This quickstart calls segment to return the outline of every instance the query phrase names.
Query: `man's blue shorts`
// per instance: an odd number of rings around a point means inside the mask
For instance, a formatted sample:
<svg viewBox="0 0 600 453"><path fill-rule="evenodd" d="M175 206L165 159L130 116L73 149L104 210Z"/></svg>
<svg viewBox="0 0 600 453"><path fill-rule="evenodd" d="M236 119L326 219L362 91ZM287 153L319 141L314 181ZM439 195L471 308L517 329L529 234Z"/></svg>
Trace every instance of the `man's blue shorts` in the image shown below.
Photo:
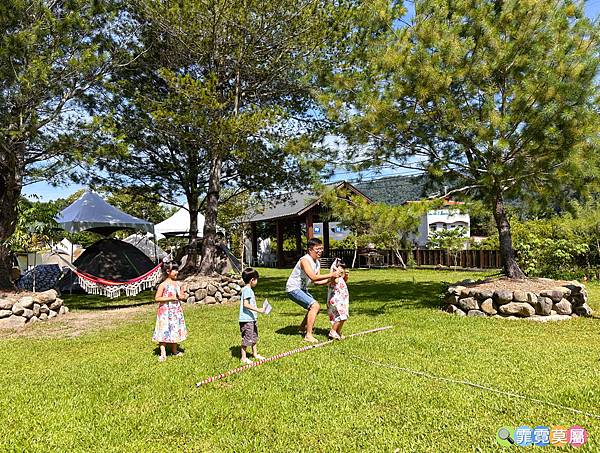
<svg viewBox="0 0 600 453"><path fill-rule="evenodd" d="M297 289L286 293L289 298L296 303L302 307L307 310L314 304L315 300L311 294L304 290L300 289Z"/></svg>

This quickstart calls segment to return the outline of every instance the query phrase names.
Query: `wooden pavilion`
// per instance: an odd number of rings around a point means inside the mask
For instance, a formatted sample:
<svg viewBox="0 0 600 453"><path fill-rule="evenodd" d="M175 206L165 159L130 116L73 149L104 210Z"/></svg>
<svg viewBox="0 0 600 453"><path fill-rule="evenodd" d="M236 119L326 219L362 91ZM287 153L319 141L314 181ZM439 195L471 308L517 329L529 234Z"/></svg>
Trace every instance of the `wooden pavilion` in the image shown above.
<svg viewBox="0 0 600 453"><path fill-rule="evenodd" d="M283 248L284 236L286 231L292 231L296 241L295 255L287 257L290 262L294 262L304 254L302 243L302 230L305 229L306 239L314 237L314 223L323 222L322 228L324 248L323 258L329 257L330 250L329 223L335 220L323 202L323 194L306 191L307 192L290 193L283 197L266 202L266 210L251 217L243 223L250 223L252 250L252 261L256 263L257 257L258 242L257 225L261 222L275 224L277 242L276 259L276 267L284 267L288 263ZM352 195L357 195L365 198L369 202L373 201L350 183L345 181L328 186L346 198Z"/></svg>

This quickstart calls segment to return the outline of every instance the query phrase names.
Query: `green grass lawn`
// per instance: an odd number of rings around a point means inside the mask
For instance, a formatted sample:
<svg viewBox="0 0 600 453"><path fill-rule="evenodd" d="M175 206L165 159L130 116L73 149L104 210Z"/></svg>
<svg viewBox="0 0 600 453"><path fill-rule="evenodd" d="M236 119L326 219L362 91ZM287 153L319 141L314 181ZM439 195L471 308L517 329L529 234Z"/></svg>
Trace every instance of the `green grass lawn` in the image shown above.
<svg viewBox="0 0 600 453"><path fill-rule="evenodd" d="M351 317L346 326L346 334L393 324L393 329L347 340L269 363L196 390L196 381L239 365L238 306L184 306L190 337L184 344L186 355L159 364L151 338L155 314L152 305L141 307L135 317L108 328L91 330L73 338L11 338L2 340L0 415L0 451L299 451L503 451L494 438L499 426L580 425L588 430L590 438L583 451L600 451L600 420L528 400L507 397L468 386L421 377L389 367L401 367L458 380L464 380L600 415L599 318L543 324L529 322L457 317L440 312L444 283L483 274L425 271L371 270L350 273ZM289 270L260 269L262 276L255 291L259 302L267 296L275 308L271 316L260 318L260 353L267 356L305 345L296 330L304 312L285 297L283 289ZM101 300L73 297L66 300L75 313L103 307ZM111 307L142 304L153 296L147 293L132 300L122 299L108 303ZM589 285L592 309L600 310L600 286ZM325 312L317 319L317 335L324 339L329 324ZM32 326L41 336L53 323ZM316 288L312 294L324 300L324 288Z"/></svg>

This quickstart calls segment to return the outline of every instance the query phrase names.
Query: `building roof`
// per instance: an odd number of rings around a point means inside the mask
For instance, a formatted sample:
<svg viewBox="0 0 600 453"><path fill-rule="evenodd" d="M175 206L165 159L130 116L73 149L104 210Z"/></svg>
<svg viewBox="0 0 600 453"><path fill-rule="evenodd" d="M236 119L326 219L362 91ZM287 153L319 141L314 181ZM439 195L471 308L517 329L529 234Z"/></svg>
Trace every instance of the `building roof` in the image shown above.
<svg viewBox="0 0 600 453"><path fill-rule="evenodd" d="M323 195L319 195L311 191L302 191L304 192L287 193L278 198L267 201L265 210L252 216L244 221L251 222L255 222L273 220L285 218L301 216L320 202ZM345 181L328 185L336 190L343 187L357 194L364 196L367 200L372 201L370 198L350 183Z"/></svg>

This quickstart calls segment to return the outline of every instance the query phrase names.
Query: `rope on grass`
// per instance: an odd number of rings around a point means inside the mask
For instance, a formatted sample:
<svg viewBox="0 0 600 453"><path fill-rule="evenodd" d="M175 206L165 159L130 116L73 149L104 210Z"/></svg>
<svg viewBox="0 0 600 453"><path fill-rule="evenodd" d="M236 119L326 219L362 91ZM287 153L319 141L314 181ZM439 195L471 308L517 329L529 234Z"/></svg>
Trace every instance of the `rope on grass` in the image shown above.
<svg viewBox="0 0 600 453"><path fill-rule="evenodd" d="M339 340L329 340L321 343L312 344L275 355L253 363L241 366L207 378L197 383L196 382L196 387L200 387L205 384L219 380L257 366L270 362L298 353L325 346ZM345 339L382 331L392 328L394 326L386 326L352 334L345 337Z"/></svg>
<svg viewBox="0 0 600 453"><path fill-rule="evenodd" d="M390 364L373 361L353 354L347 354L342 352L341 354L356 359L365 363L394 370L399 371L417 376L450 383L464 385L505 396L527 400L560 409L583 415L591 418L600 419L600 415L595 414L582 411L577 409L551 402L526 396L511 392L496 389L465 380L460 380L431 374L426 372L414 370Z"/></svg>

